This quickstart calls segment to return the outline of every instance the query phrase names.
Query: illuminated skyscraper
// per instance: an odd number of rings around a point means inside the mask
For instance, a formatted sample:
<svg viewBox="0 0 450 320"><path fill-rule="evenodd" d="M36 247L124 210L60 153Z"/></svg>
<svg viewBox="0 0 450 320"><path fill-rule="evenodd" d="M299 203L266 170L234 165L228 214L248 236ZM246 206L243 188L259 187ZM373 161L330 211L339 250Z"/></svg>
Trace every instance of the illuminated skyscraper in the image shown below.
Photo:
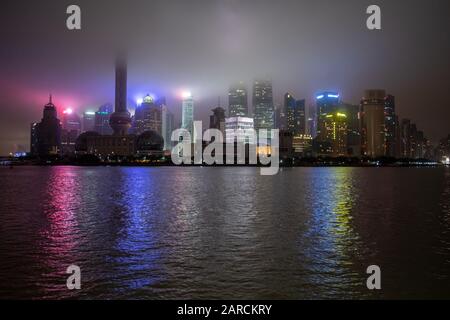
<svg viewBox="0 0 450 320"><path fill-rule="evenodd" d="M141 104L137 106L134 118L134 134L140 134L152 130L157 132L158 134L162 135L162 111L161 106L155 103L153 97L147 94L143 99Z"/></svg>
<svg viewBox="0 0 450 320"><path fill-rule="evenodd" d="M94 131L102 135L110 135L114 132L113 131L110 125L110 118L113 111L113 106L110 104L106 104L101 106L95 114L95 120Z"/></svg>
<svg viewBox="0 0 450 320"><path fill-rule="evenodd" d="M284 97L284 106L286 117L286 126L287 130L293 134L294 136L299 135L303 135L306 133L305 130L305 100L296 100L290 93L286 93Z"/></svg>
<svg viewBox="0 0 450 320"><path fill-rule="evenodd" d="M62 129L63 129L69 132L75 132L77 136L81 133L82 126L81 124L81 120L79 116L75 111L70 108L68 108L63 112L62 123Z"/></svg>
<svg viewBox="0 0 450 320"><path fill-rule="evenodd" d="M78 137L81 133L81 122L80 118L71 108L67 108L63 113L62 121L61 142L61 148L62 154L71 154L75 152L75 144Z"/></svg>
<svg viewBox="0 0 450 320"><path fill-rule="evenodd" d="M340 98L339 94L335 92L321 92L316 95L317 121L317 135L320 140L325 141L328 134L325 130L325 120L327 119L327 115L332 114L338 111L339 104L340 102L339 98Z"/></svg>
<svg viewBox="0 0 450 320"><path fill-rule="evenodd" d="M385 98L385 122L386 156L392 157L396 157L397 144L396 127L395 104L395 97L391 95L387 95Z"/></svg>
<svg viewBox="0 0 450 320"><path fill-rule="evenodd" d="M346 145L347 141L347 126L346 119L347 115L339 109L340 105L340 95L335 92L321 92L316 95L317 125L316 152L322 155L337 156L342 156L346 155L347 149Z"/></svg>
<svg viewBox="0 0 450 320"><path fill-rule="evenodd" d="M169 110L165 103L161 105L162 111L162 136L164 140L164 150L171 150L173 145L172 146L171 136L174 129L174 116Z"/></svg>
<svg viewBox="0 0 450 320"><path fill-rule="evenodd" d="M225 133L226 143L242 142L245 144L254 144L256 143L255 139L256 137L252 135L246 135L245 131L250 132L249 130L254 129L254 121L252 118L244 117L234 117L230 118L225 118Z"/></svg>
<svg viewBox="0 0 450 320"><path fill-rule="evenodd" d="M273 97L272 84L270 80L254 81L253 96L254 124L258 134L258 130L263 129L267 129L269 130L274 128L274 108Z"/></svg>
<svg viewBox="0 0 450 320"><path fill-rule="evenodd" d="M192 140L195 140L194 133L194 101L191 93L186 91L183 95L182 106L182 128L187 130L190 134Z"/></svg>
<svg viewBox="0 0 450 320"><path fill-rule="evenodd" d="M330 155L336 157L343 156L347 156L348 153L347 148L348 133L347 128L347 115L344 113L337 111L338 112L328 113L325 117L323 124L324 130L322 134L326 134L324 141L328 142L331 147L330 151Z"/></svg>
<svg viewBox="0 0 450 320"><path fill-rule="evenodd" d="M363 154L370 157L381 157L386 155L386 139L385 100L386 94L384 90L366 90L363 100L361 101L362 121L363 145Z"/></svg>
<svg viewBox="0 0 450 320"><path fill-rule="evenodd" d="M229 91L229 117L249 117L248 102L248 94L245 86L242 82L237 85L231 87Z"/></svg>
<svg viewBox="0 0 450 320"><path fill-rule="evenodd" d="M90 131L94 131L95 125L95 115L96 113L92 111L85 111L83 115L83 122L82 131L86 132Z"/></svg>
<svg viewBox="0 0 450 320"><path fill-rule="evenodd" d="M123 136L127 135L129 130L131 126L131 118L130 114L127 109L127 67L126 62L123 58L119 58L116 62L116 76L115 99L115 112L111 115L110 120L110 124L113 131L114 135Z"/></svg>

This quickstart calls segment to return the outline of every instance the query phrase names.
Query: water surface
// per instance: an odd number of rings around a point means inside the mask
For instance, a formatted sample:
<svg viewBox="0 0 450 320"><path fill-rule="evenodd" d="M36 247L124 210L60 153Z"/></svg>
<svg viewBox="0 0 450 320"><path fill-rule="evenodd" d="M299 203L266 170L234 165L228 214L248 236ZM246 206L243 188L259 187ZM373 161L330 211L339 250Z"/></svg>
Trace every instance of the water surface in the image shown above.
<svg viewBox="0 0 450 320"><path fill-rule="evenodd" d="M276 176L260 176L258 168L208 168L166 167L162 168L102 167L16 167L14 170L0 167L0 298L58 299L62 298L101 299L203 299L417 298L450 298L450 169L444 168L285 168ZM82 291L69 291L66 287L66 267L72 264L80 265L82 273ZM374 292L366 288L366 268L374 263L382 269L382 290Z"/></svg>

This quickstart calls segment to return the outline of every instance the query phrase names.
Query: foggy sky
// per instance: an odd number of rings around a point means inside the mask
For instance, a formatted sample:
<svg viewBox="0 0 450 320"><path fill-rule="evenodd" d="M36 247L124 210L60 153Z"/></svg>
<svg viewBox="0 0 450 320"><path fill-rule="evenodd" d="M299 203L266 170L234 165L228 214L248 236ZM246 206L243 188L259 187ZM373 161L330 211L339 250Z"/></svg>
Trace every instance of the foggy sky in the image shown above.
<svg viewBox="0 0 450 320"><path fill-rule="evenodd" d="M230 84L241 80L246 82L250 93L252 81L257 77L270 76L273 82L276 103L282 103L282 95L289 91L297 98L305 98L308 105L314 104L314 93L323 90L337 90L346 102L358 104L365 89L384 89L397 97L397 112L401 117L411 118L433 143L450 133L450 18L450 4L448 0L415 1L317 0L221 0L107 1L103 0L49 1L2 0L0 18L0 156L21 149L29 150L29 128L31 122L40 121L43 108L51 91L59 111L71 105L79 114L86 110L96 110L101 104L114 101L114 54L118 48L126 48L128 55L128 94L130 102L147 93L167 97L169 107L180 121L181 103L177 95L181 90L190 90L195 95L195 119L206 120L220 95L223 107L227 107L227 91ZM366 27L366 7L377 3L382 9L382 31L369 31ZM77 3L82 9L82 31L66 30L66 7Z"/></svg>

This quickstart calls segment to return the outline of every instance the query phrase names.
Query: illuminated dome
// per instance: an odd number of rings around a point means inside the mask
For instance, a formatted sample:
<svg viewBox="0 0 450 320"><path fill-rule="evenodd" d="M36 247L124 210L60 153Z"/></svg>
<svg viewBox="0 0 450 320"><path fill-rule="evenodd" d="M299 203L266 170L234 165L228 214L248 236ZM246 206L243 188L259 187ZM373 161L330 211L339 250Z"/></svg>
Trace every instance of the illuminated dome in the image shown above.
<svg viewBox="0 0 450 320"><path fill-rule="evenodd" d="M141 153L159 151L163 151L164 145L164 140L160 134L155 131L151 130L150 131L146 131L137 137L137 150Z"/></svg>
<svg viewBox="0 0 450 320"><path fill-rule="evenodd" d="M75 150L78 152L87 152L88 146L88 141L90 138L99 136L101 135L97 132L91 131L87 131L89 132L85 132L78 136L78 137L75 144Z"/></svg>
<svg viewBox="0 0 450 320"><path fill-rule="evenodd" d="M144 103L153 103L154 99L153 101L153 97L148 94L146 94L148 95L144 97L143 100Z"/></svg>

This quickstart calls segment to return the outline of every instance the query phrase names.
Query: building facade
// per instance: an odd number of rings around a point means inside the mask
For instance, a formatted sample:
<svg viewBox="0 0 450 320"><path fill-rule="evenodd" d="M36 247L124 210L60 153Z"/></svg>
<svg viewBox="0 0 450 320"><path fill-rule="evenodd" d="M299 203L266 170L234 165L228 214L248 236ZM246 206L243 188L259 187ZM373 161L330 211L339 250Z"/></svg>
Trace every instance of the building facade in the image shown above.
<svg viewBox="0 0 450 320"><path fill-rule="evenodd" d="M242 82L238 84L230 87L228 96L229 102L229 117L249 117L248 102L248 94L246 86Z"/></svg>
<svg viewBox="0 0 450 320"><path fill-rule="evenodd" d="M378 157L382 157L386 155L386 130L385 107L385 100L386 94L385 90L366 90L363 98L361 102L363 145L363 155L374 158Z"/></svg>
<svg viewBox="0 0 450 320"><path fill-rule="evenodd" d="M258 134L260 129L265 129L270 130L274 128L274 106L273 97L272 82L269 80L258 80L254 82L253 91L253 100L254 122L254 126Z"/></svg>

